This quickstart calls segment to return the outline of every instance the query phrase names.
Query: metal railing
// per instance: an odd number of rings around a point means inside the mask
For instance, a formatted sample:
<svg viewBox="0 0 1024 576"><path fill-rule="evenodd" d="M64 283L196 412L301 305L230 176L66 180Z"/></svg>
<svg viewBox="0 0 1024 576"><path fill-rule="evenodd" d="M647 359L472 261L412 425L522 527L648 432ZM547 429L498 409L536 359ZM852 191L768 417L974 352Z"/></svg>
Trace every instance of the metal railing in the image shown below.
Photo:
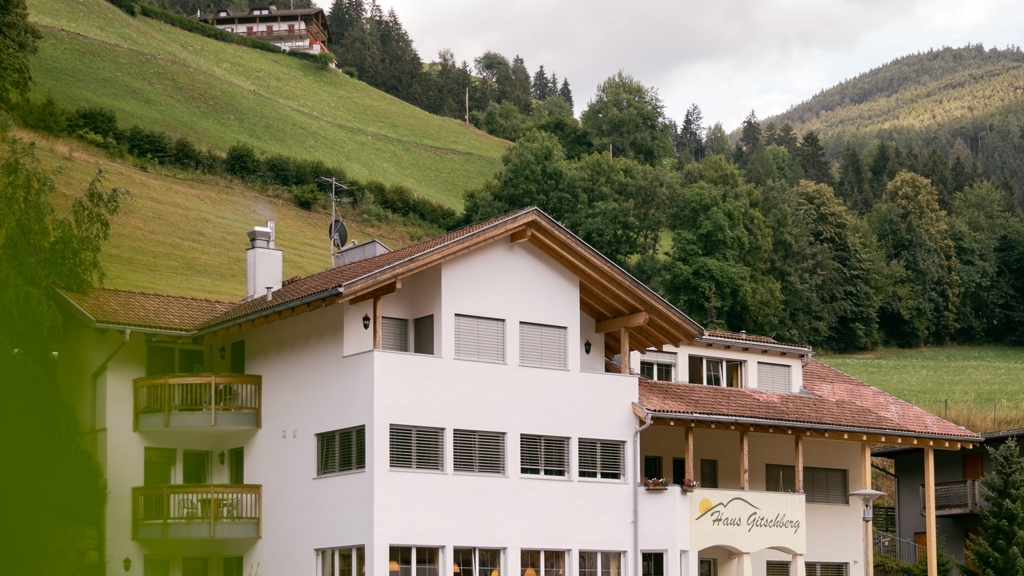
<svg viewBox="0 0 1024 576"><path fill-rule="evenodd" d="M220 522L248 522L257 524L257 533L262 536L261 513L262 485L250 485L185 484L135 487L132 490L133 539L137 537L139 527L143 524L157 524L162 526L162 537L167 539L171 524L208 524L210 537L216 534L216 525Z"/></svg>
<svg viewBox="0 0 1024 576"><path fill-rule="evenodd" d="M133 429L138 430L139 417L143 415L164 413L164 427L170 426L171 413L184 413L209 412L211 426L217 425L217 412L247 412L256 414L256 426L261 428L261 407L262 377L257 375L227 374L194 374L190 375L173 375L139 378L134 380L134 410Z"/></svg>
<svg viewBox="0 0 1024 576"><path fill-rule="evenodd" d="M310 34L308 30L304 28L296 28L292 30L269 30L271 31L264 30L260 31L256 30L252 31L246 31L244 35L258 37L289 36L309 36Z"/></svg>
<svg viewBox="0 0 1024 576"><path fill-rule="evenodd" d="M908 540L899 538L895 534L875 530L873 536L873 547L875 554L894 558L908 564L916 564L924 559L926 554L926 548ZM947 554L943 554L948 558L951 568L950 576L960 576L959 568L953 557Z"/></svg>
<svg viewBox="0 0 1024 576"><path fill-rule="evenodd" d="M976 513L983 501L985 490L979 480L961 480L949 482L935 483L935 503L936 515L944 516ZM922 511L924 510L925 494L924 486L920 485L919 490L922 506Z"/></svg>

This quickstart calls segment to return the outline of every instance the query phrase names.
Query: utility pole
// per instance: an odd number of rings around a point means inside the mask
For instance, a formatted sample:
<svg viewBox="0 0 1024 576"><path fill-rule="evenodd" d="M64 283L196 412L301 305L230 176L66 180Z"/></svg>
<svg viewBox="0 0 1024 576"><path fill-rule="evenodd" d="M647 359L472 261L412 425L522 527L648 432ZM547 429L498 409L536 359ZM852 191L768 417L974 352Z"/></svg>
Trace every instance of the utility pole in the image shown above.
<svg viewBox="0 0 1024 576"><path fill-rule="evenodd" d="M465 95L465 111L466 109L465 120L468 125L469 123L469 88L467 85Z"/></svg>

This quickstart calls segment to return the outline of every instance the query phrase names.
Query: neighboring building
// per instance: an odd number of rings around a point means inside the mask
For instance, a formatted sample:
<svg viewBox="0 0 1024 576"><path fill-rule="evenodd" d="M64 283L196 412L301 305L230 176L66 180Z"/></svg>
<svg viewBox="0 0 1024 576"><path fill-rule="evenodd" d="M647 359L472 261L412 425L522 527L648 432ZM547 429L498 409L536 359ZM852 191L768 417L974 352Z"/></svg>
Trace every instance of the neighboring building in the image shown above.
<svg viewBox="0 0 1024 576"><path fill-rule="evenodd" d="M226 9L220 9L213 13L200 15L200 19L229 32L252 37L271 43L285 50L306 51L316 53L326 50L331 38L326 15L322 8L312 8L280 10L273 5L263 7L253 8L246 12L232 12Z"/></svg>
<svg viewBox="0 0 1024 576"><path fill-rule="evenodd" d="M978 533L980 522L978 511L985 493L979 480L993 469L988 449L997 447L1010 438L1016 438L1019 445L1024 441L1024 429L980 434L985 444L960 452L943 452L935 456L936 508L938 537L944 540L944 551L961 564L966 563L966 551L970 535ZM906 447L883 447L873 451L874 456L892 459L897 488L895 537L915 543L919 547L925 547L924 491L924 458L921 449Z"/></svg>
<svg viewBox="0 0 1024 576"><path fill-rule="evenodd" d="M275 247L272 226L249 231L247 300L231 303L111 290L65 295L66 339L59 355L61 387L75 404L108 479L105 552L110 574L121 574L124 557L144 576L343 575L632 576L636 574L686 576L864 575L861 510L847 494L870 485L870 443L889 442L953 450L976 445L980 437L814 361L809 348L742 334L708 332L536 208L529 208L395 251L359 249L366 259L340 253L337 267L282 285L282 252ZM646 490L643 477L697 478L700 488Z"/></svg>

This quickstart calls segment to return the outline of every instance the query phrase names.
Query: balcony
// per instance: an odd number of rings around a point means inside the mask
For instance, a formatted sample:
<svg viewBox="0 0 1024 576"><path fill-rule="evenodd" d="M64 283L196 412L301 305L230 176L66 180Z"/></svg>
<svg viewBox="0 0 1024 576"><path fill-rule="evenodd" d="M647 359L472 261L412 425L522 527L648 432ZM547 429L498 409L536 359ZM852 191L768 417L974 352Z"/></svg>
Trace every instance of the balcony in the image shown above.
<svg viewBox="0 0 1024 576"><path fill-rule="evenodd" d="M165 429L196 430L201 429L234 431L240 429L261 427L261 403L262 377L255 375L229 374L189 374L139 378L134 381L134 430L156 430Z"/></svg>
<svg viewBox="0 0 1024 576"><path fill-rule="evenodd" d="M187 484L137 487L132 488L133 539L232 539L257 538L262 536L261 511L262 485L208 485Z"/></svg>
<svg viewBox="0 0 1024 576"><path fill-rule="evenodd" d="M935 500L936 516L952 516L972 514L977 513L986 493L986 491L979 480L962 480L949 482L935 483ZM922 516L924 512L925 492L923 485L920 485L920 496L922 504Z"/></svg>

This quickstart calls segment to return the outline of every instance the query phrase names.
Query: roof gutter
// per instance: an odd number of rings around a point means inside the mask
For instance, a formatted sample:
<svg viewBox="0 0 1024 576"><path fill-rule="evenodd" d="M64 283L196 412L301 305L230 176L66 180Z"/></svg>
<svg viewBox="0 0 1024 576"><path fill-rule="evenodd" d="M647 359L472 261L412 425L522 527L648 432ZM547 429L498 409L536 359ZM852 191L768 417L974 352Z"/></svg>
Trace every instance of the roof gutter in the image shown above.
<svg viewBox="0 0 1024 576"><path fill-rule="evenodd" d="M807 355L813 353L810 347L793 346L784 344L775 344L746 340L727 338L705 335L697 338L694 342L701 343L709 343L730 346L741 346L747 348L778 351L793 352L803 355Z"/></svg>
<svg viewBox="0 0 1024 576"><path fill-rule="evenodd" d="M802 428L827 432L846 432L910 438L921 438L947 441L980 443L983 439L979 436L972 437L962 436L948 436L936 434L919 433L832 425L743 417L716 416L692 413L660 412L648 411L645 407L644 412L655 417L684 420L684 419L732 424L759 425L787 428Z"/></svg>
<svg viewBox="0 0 1024 576"><path fill-rule="evenodd" d="M340 296L344 294L344 287L337 287L295 300L291 300L269 308L260 310L235 319L219 323L208 328L200 329L191 333L193 336L200 336L215 332L222 327L238 324L284 310L310 303L334 295Z"/></svg>

